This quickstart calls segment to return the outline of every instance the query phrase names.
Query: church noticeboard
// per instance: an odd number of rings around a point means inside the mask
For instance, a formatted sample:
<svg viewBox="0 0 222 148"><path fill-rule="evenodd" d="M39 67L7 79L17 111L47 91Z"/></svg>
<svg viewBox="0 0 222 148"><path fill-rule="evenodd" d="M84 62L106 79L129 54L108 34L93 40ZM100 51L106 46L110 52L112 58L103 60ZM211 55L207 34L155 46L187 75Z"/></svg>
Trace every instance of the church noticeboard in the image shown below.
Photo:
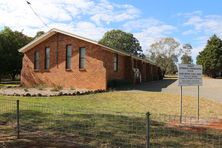
<svg viewBox="0 0 222 148"><path fill-rule="evenodd" d="M181 86L202 86L202 67L201 65L185 64L179 64L178 79L178 85Z"/></svg>

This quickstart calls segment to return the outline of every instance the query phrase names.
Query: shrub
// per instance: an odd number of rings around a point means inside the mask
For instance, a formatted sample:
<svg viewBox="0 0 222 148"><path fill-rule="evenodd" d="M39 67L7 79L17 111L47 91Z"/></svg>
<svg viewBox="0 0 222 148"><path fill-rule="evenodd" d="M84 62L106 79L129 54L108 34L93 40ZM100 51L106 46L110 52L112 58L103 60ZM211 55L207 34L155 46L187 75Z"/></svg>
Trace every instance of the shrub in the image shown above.
<svg viewBox="0 0 222 148"><path fill-rule="evenodd" d="M44 90L45 89L45 85L41 84L37 85L34 86L34 87L39 90Z"/></svg>
<svg viewBox="0 0 222 148"><path fill-rule="evenodd" d="M60 85L56 85L50 90L53 91L59 91L63 89L64 88Z"/></svg>

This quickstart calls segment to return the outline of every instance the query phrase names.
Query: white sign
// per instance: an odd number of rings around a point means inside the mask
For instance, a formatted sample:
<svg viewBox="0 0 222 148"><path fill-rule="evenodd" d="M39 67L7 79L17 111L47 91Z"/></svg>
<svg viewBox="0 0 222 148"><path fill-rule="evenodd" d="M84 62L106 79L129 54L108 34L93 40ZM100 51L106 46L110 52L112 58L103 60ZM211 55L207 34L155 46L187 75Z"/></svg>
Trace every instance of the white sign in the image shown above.
<svg viewBox="0 0 222 148"><path fill-rule="evenodd" d="M202 84L202 67L201 65L185 64L179 64L179 68L178 79L179 77L178 84L180 86L201 86Z"/></svg>

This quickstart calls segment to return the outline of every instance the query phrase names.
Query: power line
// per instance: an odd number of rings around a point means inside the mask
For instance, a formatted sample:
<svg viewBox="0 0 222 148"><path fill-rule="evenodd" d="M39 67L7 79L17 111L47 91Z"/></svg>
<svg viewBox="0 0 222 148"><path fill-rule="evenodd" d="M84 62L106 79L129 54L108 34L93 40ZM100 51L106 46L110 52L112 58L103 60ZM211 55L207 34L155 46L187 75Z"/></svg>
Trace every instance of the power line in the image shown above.
<svg viewBox="0 0 222 148"><path fill-rule="evenodd" d="M26 0L25 0L27 4L28 4L30 8L33 12L39 19L43 24L45 26L49 29L51 28L41 19L41 18L32 7L30 2Z"/></svg>

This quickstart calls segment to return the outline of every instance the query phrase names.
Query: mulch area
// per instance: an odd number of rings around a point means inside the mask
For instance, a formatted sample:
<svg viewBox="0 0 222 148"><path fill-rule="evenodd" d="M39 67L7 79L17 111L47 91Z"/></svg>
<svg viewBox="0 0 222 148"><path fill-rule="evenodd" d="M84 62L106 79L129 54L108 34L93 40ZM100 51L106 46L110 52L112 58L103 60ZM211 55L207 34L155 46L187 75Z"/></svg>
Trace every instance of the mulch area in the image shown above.
<svg viewBox="0 0 222 148"><path fill-rule="evenodd" d="M191 123L184 123L184 121L181 125L179 122L173 121L168 123L168 127L173 127L179 129L185 130L186 131L199 132L203 132L210 129L213 130L215 130L222 133L222 119L214 119L216 120L208 121L203 121L203 120L199 122Z"/></svg>

